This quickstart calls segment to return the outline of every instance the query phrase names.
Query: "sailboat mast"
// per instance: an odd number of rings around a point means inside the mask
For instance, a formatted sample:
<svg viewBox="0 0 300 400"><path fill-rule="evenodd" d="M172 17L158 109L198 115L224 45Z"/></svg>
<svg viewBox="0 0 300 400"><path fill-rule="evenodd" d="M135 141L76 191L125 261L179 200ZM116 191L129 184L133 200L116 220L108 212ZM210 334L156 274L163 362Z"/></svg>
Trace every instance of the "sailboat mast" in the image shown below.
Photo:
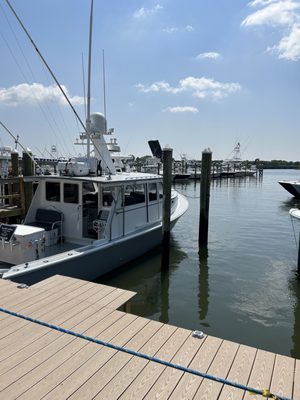
<svg viewBox="0 0 300 400"><path fill-rule="evenodd" d="M92 41L92 35L93 13L93 0L91 0L90 19L89 41L89 45L88 66L88 77L87 98L87 112L86 129L88 134L87 137L87 155L88 161L90 158L90 145L91 123L90 115L91 91L91 63Z"/></svg>

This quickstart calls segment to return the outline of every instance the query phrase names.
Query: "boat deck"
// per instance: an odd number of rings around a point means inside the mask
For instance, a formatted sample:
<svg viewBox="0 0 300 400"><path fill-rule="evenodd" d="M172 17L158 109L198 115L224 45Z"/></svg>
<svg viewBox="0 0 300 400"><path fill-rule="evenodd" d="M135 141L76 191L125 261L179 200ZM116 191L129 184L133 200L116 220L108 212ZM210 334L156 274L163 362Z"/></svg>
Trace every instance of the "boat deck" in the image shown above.
<svg viewBox="0 0 300 400"><path fill-rule="evenodd" d="M133 315L117 309L127 303L134 296L133 292L67 277L56 275L28 288L22 288L10 281L0 280L0 346L0 392L3 399L106 399L233 399L253 400L263 398L240 389L194 375L104 346L4 313L3 309L17 313L120 346L242 384L261 389L270 389L272 393L289 398L300 399L300 360L268 352L207 335L202 339L194 338L191 331Z"/></svg>

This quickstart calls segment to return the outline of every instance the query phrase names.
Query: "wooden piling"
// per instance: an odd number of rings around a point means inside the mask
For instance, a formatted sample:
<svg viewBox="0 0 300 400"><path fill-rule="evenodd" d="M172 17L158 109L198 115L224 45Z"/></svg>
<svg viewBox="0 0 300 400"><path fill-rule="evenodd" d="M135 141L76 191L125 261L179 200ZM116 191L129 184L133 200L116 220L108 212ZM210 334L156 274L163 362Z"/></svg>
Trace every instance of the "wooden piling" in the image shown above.
<svg viewBox="0 0 300 400"><path fill-rule="evenodd" d="M26 176L33 176L34 174L34 164L31 157L29 153L25 152L23 152L23 175ZM24 183L25 203L25 211L27 212L31 203L32 198L33 196L33 192L32 183L30 182L26 182Z"/></svg>
<svg viewBox="0 0 300 400"><path fill-rule="evenodd" d="M170 237L170 226L171 204L171 197L172 175L172 154L173 150L170 148L164 148L163 151L163 219L162 228L163 232L162 245L162 268L169 268L169 259Z"/></svg>
<svg viewBox="0 0 300 400"><path fill-rule="evenodd" d="M201 173L200 198L200 208L199 231L199 236L198 241L199 247L203 246L207 246L208 238L208 233L209 211L210 188L211 176L211 164L212 154L210 149L205 149L202 153Z"/></svg>
<svg viewBox="0 0 300 400"><path fill-rule="evenodd" d="M299 232L299 236L298 249L298 257L297 272L298 278L300 281L300 234Z"/></svg>
<svg viewBox="0 0 300 400"><path fill-rule="evenodd" d="M11 153L11 167L12 167L11 171L11 175L14 177L20 176L19 175L19 159L18 152L14 151L13 151Z"/></svg>

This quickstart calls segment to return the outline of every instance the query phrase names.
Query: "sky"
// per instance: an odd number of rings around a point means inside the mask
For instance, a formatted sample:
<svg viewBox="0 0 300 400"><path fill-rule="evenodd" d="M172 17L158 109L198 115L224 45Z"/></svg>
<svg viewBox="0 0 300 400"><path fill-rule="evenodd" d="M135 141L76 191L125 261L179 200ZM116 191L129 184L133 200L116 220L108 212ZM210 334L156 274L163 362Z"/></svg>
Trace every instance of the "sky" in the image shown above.
<svg viewBox="0 0 300 400"><path fill-rule="evenodd" d="M159 139L161 147L171 147L176 160L184 155L189 159L201 159L203 150L210 148L213 160L229 158L235 145L239 141L243 159L300 161L300 0L161 0L157 1L147 0L94 0L91 89L91 111L104 113L104 96L108 126L112 128L123 153L139 156L151 154L147 140ZM71 109L62 97L53 79L41 62L36 51L24 33L5 0L0 0L0 120L20 142L38 156L50 157L52 145L56 146L56 155L65 156L84 154L84 148L73 144L82 130ZM85 108L90 8L90 0L9 0L12 6L31 36L37 47L68 95L81 120L85 122ZM14 141L5 129L0 126L0 146L14 146ZM105 97L103 80L103 51L105 69Z"/></svg>

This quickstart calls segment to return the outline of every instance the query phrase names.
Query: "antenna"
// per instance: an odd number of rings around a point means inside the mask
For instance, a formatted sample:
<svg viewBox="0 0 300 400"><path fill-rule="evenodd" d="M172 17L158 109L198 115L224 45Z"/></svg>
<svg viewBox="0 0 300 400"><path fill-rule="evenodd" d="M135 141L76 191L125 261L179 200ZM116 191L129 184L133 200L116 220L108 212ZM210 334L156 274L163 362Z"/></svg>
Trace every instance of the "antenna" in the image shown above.
<svg viewBox="0 0 300 400"><path fill-rule="evenodd" d="M82 70L83 82L83 86L84 102L85 117L87 120L87 112L86 97L85 80L84 62L84 57L82 52Z"/></svg>
<svg viewBox="0 0 300 400"><path fill-rule="evenodd" d="M107 121L106 104L106 86L105 69L105 63L104 48L102 51L103 73L103 88L104 104L104 108L105 126L105 135L107 132Z"/></svg>
<svg viewBox="0 0 300 400"><path fill-rule="evenodd" d="M93 0L91 0L90 19L89 41L89 45L88 66L88 76L87 97L87 117L86 121L87 139L87 155L88 161L90 158L90 140L91 126L90 113L91 91L91 60L92 40L92 36L93 14Z"/></svg>

